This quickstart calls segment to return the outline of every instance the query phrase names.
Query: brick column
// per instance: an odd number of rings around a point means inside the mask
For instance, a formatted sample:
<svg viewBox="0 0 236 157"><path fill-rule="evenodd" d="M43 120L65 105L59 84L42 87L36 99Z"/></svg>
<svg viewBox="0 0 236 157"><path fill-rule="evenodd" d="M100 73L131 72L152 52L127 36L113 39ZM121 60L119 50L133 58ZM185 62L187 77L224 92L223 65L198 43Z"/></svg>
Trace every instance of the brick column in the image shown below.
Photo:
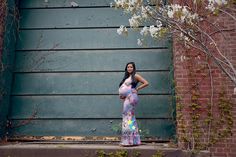
<svg viewBox="0 0 236 157"><path fill-rule="evenodd" d="M191 102L192 91L191 88L195 82L200 82L198 88L198 92L199 96L198 99L203 108L201 115L200 116L206 115L204 108L207 108L207 102L210 102L211 94L211 90L209 72L208 70L199 70L198 73L196 67L200 67L204 64L200 61L206 56L202 55L195 55L199 52L193 48L186 51L181 44L177 42L177 39L174 39L173 47L174 49L174 77L176 82L177 94L182 97L182 103L185 105L181 113L177 109L177 115L182 113L184 121L184 125L188 127L192 127L192 122L190 116L192 111L188 106ZM217 105L219 101L219 93L224 89L226 92L226 97L230 99L233 103L233 107L232 112L234 121L232 133L234 134L229 138L225 138L221 140L215 144L209 149L213 157L236 157L236 127L235 123L236 119L236 95L234 95L234 89L235 85L233 83L223 72L219 70L213 62L211 62L213 82L214 91L213 98L214 103L213 108L214 115L217 115L218 113ZM228 16L224 14L220 14L220 16L216 17L212 17L208 20L217 22L221 28L229 30L230 31L224 31L224 37L221 36L220 33L216 33L214 37L217 39L217 43L220 48L223 52L233 63L236 68L236 23L233 19ZM180 138L183 134L181 124L177 123L177 134ZM207 141L207 136L202 136L200 140L203 143ZM183 143L179 142L179 147L188 147ZM194 59L189 59L189 56L195 56ZM196 74L192 73L191 66L195 73ZM194 79L191 75L193 76L197 74Z"/></svg>

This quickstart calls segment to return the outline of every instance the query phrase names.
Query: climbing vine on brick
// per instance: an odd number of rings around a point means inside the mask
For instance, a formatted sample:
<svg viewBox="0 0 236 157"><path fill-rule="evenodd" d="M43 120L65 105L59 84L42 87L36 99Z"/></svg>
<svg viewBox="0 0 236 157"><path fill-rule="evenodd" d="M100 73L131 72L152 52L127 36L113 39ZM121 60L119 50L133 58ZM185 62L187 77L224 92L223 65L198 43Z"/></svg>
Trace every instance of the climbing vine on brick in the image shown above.
<svg viewBox="0 0 236 157"><path fill-rule="evenodd" d="M231 100L227 94L225 89L223 85L222 85L221 89L216 91L214 88L214 81L212 78L212 72L214 68L209 62L208 58L206 58L204 63L198 65L198 61L195 56L188 52L187 60L184 64L188 72L188 82L186 83L186 87L189 86L189 88L186 92L181 95L178 95L179 91L179 87L176 87L176 99L177 105L176 103L178 134L179 135L178 139L181 144L183 148L193 151L205 150L209 148L219 141L225 138L232 136L233 122L233 116L232 114L233 104ZM187 96L189 98L189 102L184 102ZM201 85L205 83L210 85ZM207 87L207 89L203 89Z"/></svg>

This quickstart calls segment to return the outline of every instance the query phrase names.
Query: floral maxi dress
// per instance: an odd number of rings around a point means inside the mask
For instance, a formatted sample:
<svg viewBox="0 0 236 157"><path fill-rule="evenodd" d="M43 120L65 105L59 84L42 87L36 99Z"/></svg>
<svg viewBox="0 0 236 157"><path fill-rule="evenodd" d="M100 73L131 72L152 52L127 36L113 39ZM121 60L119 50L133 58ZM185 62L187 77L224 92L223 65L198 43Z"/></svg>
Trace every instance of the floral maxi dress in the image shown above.
<svg viewBox="0 0 236 157"><path fill-rule="evenodd" d="M124 96L125 98L123 102L122 121L122 128L121 145L129 146L132 145L139 145L141 144L140 135L139 135L137 123L134 112L135 112L135 106L136 106L138 102L138 98L137 93L133 93L132 91L133 89L131 85L132 80L130 75L130 77L126 79L124 83L120 86L119 91L119 95Z"/></svg>

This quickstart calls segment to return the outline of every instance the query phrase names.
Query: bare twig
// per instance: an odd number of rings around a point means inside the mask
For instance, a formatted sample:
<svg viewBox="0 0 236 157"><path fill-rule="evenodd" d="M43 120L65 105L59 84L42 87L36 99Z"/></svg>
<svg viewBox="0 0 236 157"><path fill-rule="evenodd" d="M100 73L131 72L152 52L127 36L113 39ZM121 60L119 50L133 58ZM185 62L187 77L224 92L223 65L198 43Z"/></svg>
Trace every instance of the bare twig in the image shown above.
<svg viewBox="0 0 236 157"><path fill-rule="evenodd" d="M232 19L236 21L236 18L231 14L224 10L220 8L219 9L220 11L226 14L232 18Z"/></svg>
<svg viewBox="0 0 236 157"><path fill-rule="evenodd" d="M214 103L213 105L214 102L213 101L214 93L213 80L211 67L209 63L207 61L207 66L209 70L210 83L211 89L210 105L210 112L213 113L213 107ZM209 121L208 131L207 140L208 138L208 143L210 143L210 135L211 131L212 121ZM207 59L205 60L208 60L208 56Z"/></svg>

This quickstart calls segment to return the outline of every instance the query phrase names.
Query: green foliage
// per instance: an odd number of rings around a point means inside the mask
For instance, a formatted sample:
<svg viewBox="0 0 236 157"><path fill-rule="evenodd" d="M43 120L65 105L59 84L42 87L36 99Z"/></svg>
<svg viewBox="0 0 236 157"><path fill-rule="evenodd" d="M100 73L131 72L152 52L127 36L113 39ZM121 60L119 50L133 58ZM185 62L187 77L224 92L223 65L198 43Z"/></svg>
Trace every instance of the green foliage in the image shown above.
<svg viewBox="0 0 236 157"><path fill-rule="evenodd" d="M101 150L97 151L97 155L99 155L96 157L105 157L106 153L104 152L106 151Z"/></svg>
<svg viewBox="0 0 236 157"><path fill-rule="evenodd" d="M140 152L136 151L134 153L134 157L138 157L142 154Z"/></svg>
<svg viewBox="0 0 236 157"><path fill-rule="evenodd" d="M230 136L232 136L233 122L233 116L232 114L233 104L230 99L226 98L226 94L224 90L222 90L219 95L218 107L219 111L219 115L216 119L215 117L213 118L212 115L210 113L208 118L212 118L209 120L212 120L212 131L213 130L215 131L210 134L210 141L207 146L211 146L222 139L222 138L226 138ZM214 119L213 121L212 119Z"/></svg>
<svg viewBox="0 0 236 157"><path fill-rule="evenodd" d="M205 104L199 101L200 97L200 93L201 89L199 87L199 83L193 83L191 88L187 93L191 96L190 102L187 104L182 102L182 97L176 95L176 108L177 114L176 119L179 131L178 136L179 143L183 143L183 147L193 152L197 152L200 150L207 149L219 141L225 138L232 136L233 122L233 117L232 113L233 105L231 101L228 97L224 89L219 92L218 102L213 104L209 102ZM197 82L196 77L199 72L195 66L193 61L190 58L189 73L189 78L193 80L193 82ZM190 118L186 118L184 114L187 109ZM202 142L201 138L207 138L205 142ZM201 68L200 73L207 69ZM216 108L218 110L216 113ZM211 109L214 107L214 110Z"/></svg>
<svg viewBox="0 0 236 157"><path fill-rule="evenodd" d="M128 150L120 150L113 152L106 153L104 150L100 150L98 151L97 152L97 157L128 157L129 155L127 151ZM158 150L157 151L154 155L150 156L153 157L165 157L165 155L162 151ZM140 157L141 155L141 153L137 151L134 151L134 154L132 154L132 157Z"/></svg>
<svg viewBox="0 0 236 157"><path fill-rule="evenodd" d="M103 150L99 150L98 152L97 150L97 154L98 156L96 157L128 157L128 152L125 150L121 150L113 152L107 153Z"/></svg>
<svg viewBox="0 0 236 157"><path fill-rule="evenodd" d="M137 122L139 130L139 133L141 138L144 138L150 135L149 130L150 129L145 128L138 120Z"/></svg>
<svg viewBox="0 0 236 157"><path fill-rule="evenodd" d="M155 153L157 154L152 155L152 157L164 157L165 156L163 152L159 150Z"/></svg>
<svg viewBox="0 0 236 157"><path fill-rule="evenodd" d="M117 123L119 124L113 124L111 127L112 130L117 134L121 134L122 128L122 123Z"/></svg>

